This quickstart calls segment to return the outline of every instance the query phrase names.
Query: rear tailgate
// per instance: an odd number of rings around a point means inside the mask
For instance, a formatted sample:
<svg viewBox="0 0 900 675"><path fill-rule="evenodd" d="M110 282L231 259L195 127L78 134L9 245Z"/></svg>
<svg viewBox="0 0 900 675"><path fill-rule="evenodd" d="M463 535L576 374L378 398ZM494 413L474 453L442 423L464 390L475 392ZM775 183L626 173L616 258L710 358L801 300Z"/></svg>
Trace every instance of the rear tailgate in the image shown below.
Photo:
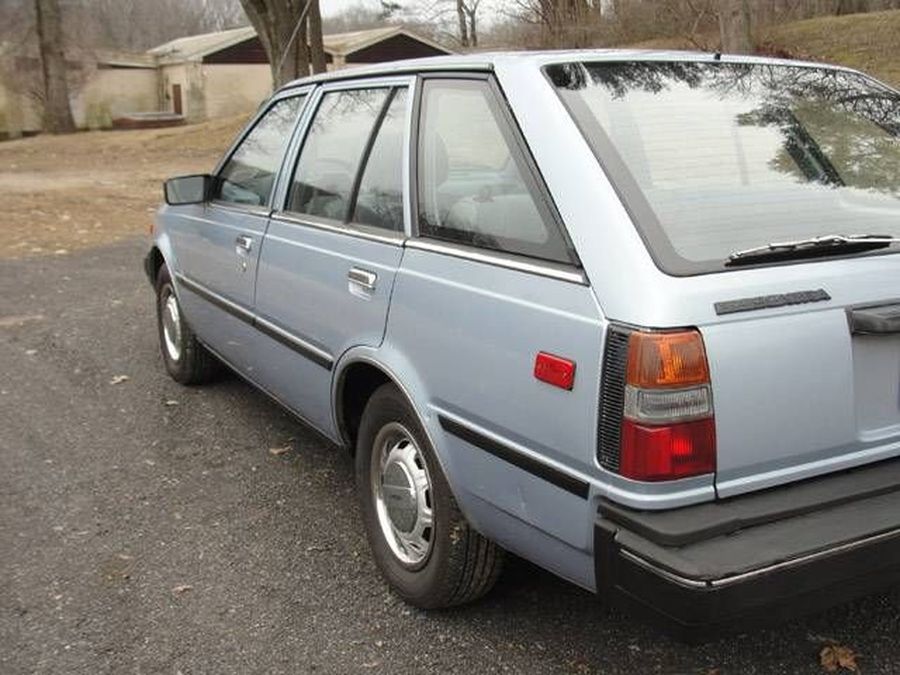
<svg viewBox="0 0 900 675"><path fill-rule="evenodd" d="M702 327L710 365L716 420L717 442L716 489L721 498L863 464L900 454L900 321L899 285L891 298L881 278L866 289L863 277L850 282L832 279L828 285L832 300L787 307L774 306L723 314L719 323ZM769 297L769 305L779 305L778 297Z"/></svg>

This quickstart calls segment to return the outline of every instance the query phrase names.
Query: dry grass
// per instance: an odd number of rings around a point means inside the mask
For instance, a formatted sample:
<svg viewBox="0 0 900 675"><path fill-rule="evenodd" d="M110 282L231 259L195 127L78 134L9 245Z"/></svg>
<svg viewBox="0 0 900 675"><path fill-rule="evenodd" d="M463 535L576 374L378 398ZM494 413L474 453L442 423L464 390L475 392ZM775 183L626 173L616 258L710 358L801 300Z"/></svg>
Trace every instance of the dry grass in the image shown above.
<svg viewBox="0 0 900 675"><path fill-rule="evenodd" d="M862 70L896 87L900 87L900 10L836 17L823 17L772 28L761 35L763 42L778 46L796 57L839 64Z"/></svg>
<svg viewBox="0 0 900 675"><path fill-rule="evenodd" d="M900 87L900 10L842 16L823 17L766 28L756 37L764 52L788 55L793 58L838 64L862 70L896 87ZM695 37L697 44L683 37L660 38L632 45L644 49L714 50L718 48L718 35L707 34Z"/></svg>
<svg viewBox="0 0 900 675"><path fill-rule="evenodd" d="M0 223L0 234L5 242L0 256L18 257L47 254L63 254L75 249L93 246L147 230L161 198L161 182L168 176L210 170L246 119L241 117L213 121L198 125L166 129L112 132L88 132L62 137L42 136L0 144L0 191L4 196L4 216Z"/></svg>

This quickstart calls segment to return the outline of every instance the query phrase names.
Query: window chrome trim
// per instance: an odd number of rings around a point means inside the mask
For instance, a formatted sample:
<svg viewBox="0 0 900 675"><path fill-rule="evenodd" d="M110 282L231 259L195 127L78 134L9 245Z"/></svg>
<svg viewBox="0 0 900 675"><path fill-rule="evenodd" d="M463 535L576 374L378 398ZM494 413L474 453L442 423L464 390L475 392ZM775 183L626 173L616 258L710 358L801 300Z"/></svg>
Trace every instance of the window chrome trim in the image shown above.
<svg viewBox="0 0 900 675"><path fill-rule="evenodd" d="M588 282L584 273L581 269L547 261L541 261L488 250L422 238L413 238L405 241L406 247L464 259L555 279L566 282L587 286Z"/></svg>
<svg viewBox="0 0 900 675"><path fill-rule="evenodd" d="M242 205L239 203L225 201L217 199L213 199L206 203L209 208L221 209L227 211L235 212L246 215L253 215L268 218L271 212L270 208L259 205Z"/></svg>
<svg viewBox="0 0 900 675"><path fill-rule="evenodd" d="M271 220L287 224L308 227L319 230L341 234L376 242L397 246L402 246L405 240L405 234L398 231L392 234L385 230L385 235L365 229L360 228L364 226L342 223L312 216L296 214L292 212L280 211L270 215Z"/></svg>

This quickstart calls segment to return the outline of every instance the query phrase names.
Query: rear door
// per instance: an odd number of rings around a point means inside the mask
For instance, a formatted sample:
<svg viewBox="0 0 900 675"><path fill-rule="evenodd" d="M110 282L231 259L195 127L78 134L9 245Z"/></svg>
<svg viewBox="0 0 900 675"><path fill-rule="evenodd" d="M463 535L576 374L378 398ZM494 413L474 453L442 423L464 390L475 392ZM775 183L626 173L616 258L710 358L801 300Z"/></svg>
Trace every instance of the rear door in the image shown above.
<svg viewBox="0 0 900 675"><path fill-rule="evenodd" d="M326 432L333 432L330 397L333 364L344 351L355 345L379 345L383 337L388 304L405 237L404 159L408 145L410 78L394 78L322 86L311 103L304 137L298 140L279 198L279 207L272 217L261 254L256 293L257 327L266 335L257 345L255 380L313 424Z"/></svg>
<svg viewBox="0 0 900 675"><path fill-rule="evenodd" d="M235 145L217 171L210 201L201 205L182 207L167 226L176 259L176 274L182 305L194 328L204 341L240 370L245 371L248 364L247 351L253 335L250 323L258 258L270 211L271 198L277 175L305 98L305 93L293 92L270 103Z"/></svg>

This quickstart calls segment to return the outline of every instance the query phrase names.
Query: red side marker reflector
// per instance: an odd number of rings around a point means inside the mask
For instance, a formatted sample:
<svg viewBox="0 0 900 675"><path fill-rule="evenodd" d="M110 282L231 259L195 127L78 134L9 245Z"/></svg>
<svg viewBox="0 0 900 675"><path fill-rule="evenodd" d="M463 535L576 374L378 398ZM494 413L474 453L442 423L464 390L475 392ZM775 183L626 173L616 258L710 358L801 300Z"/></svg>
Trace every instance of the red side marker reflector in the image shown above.
<svg viewBox="0 0 900 675"><path fill-rule="evenodd" d="M573 361L544 352L539 352L535 358L534 371L534 378L565 390L571 390L574 385L574 381L576 365Z"/></svg>

